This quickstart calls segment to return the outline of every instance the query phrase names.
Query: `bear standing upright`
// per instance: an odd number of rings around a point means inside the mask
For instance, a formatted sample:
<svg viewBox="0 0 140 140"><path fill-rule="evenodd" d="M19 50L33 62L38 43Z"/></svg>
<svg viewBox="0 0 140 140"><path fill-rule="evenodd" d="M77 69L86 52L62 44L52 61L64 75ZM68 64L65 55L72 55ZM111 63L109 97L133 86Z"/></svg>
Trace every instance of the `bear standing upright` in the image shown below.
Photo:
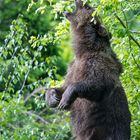
<svg viewBox="0 0 140 140"><path fill-rule="evenodd" d="M122 72L122 66L120 62L113 51L110 46L110 35L102 23L99 17L95 15L93 21L92 13L96 10L85 3L85 6L81 0L75 0L76 6L76 10L72 13L65 13L66 18L70 21L72 29L73 35L74 44L73 46L75 54L75 60L71 64L68 69L68 70L63 87L57 88L49 89L46 94L46 99L51 107L57 107L61 109L69 109L71 112L71 118L73 126L73 134L77 140L130 140L130 126L131 116L129 111L127 99L124 90L120 81L119 77Z"/></svg>

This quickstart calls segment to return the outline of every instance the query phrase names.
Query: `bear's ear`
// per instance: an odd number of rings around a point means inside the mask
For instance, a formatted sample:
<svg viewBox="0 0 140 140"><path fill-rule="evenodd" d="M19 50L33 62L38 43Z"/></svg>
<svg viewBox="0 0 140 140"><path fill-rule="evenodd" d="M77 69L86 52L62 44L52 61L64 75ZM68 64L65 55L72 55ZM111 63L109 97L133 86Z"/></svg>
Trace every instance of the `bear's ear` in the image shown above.
<svg viewBox="0 0 140 140"><path fill-rule="evenodd" d="M104 25L99 25L97 29L98 34L103 37L104 37L108 35L108 31L106 29Z"/></svg>
<svg viewBox="0 0 140 140"><path fill-rule="evenodd" d="M109 32L108 31L104 25L100 25L97 30L97 32L100 36L104 37L108 37L110 40L112 38L112 34Z"/></svg>
<svg viewBox="0 0 140 140"><path fill-rule="evenodd" d="M95 16L94 20L96 21L94 21L96 29L98 34L103 37L108 36L110 37L108 38L111 38L110 34L107 30L105 26L103 24L99 16Z"/></svg>

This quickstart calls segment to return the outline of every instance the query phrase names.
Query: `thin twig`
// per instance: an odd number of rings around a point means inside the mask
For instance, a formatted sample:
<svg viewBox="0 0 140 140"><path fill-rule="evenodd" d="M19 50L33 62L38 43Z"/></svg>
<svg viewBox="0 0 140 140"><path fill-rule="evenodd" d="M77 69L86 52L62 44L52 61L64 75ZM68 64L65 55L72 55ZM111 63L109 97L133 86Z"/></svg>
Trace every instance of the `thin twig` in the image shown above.
<svg viewBox="0 0 140 140"><path fill-rule="evenodd" d="M131 54L134 61L137 66L137 68L139 68L140 70L140 66L137 62L134 56L132 51L133 49L132 48L131 41L131 37L132 36L128 35L129 43L129 47L131 51ZM128 21L125 13L123 9L123 5L121 5L122 11L123 14L126 22L126 26L125 26L128 30Z"/></svg>
<svg viewBox="0 0 140 140"><path fill-rule="evenodd" d="M131 53L132 57L134 61L137 66L137 68L139 68L140 70L140 66L137 62L135 58L133 53ZM130 37L129 38L129 45L131 52L132 50Z"/></svg>
<svg viewBox="0 0 140 140"><path fill-rule="evenodd" d="M140 31L129 30L129 32L137 34L140 34Z"/></svg>
<svg viewBox="0 0 140 140"><path fill-rule="evenodd" d="M28 70L26 75L25 76L22 86L20 90L20 93L22 91L24 87L29 74L31 69L31 67L30 68ZM31 66L32 66L33 63L35 59L35 56L31 62Z"/></svg>
<svg viewBox="0 0 140 140"><path fill-rule="evenodd" d="M124 28L127 29L126 25L124 23L115 12L115 16L119 21ZM139 48L140 48L140 44L138 42L133 36L129 34L130 38L136 43Z"/></svg>
<svg viewBox="0 0 140 140"><path fill-rule="evenodd" d="M28 112L24 112L24 114L30 115L35 117L41 121L41 122L45 124L49 124L50 123L45 120L45 119L38 115L30 111L26 111Z"/></svg>
<svg viewBox="0 0 140 140"><path fill-rule="evenodd" d="M40 115L47 111L47 108L44 108L43 110L39 112L39 116Z"/></svg>
<svg viewBox="0 0 140 140"><path fill-rule="evenodd" d="M30 98L36 94L37 93L38 93L43 90L47 90L49 88L45 87L41 87L36 89L30 94L28 94L30 95L26 97L25 102L26 103L29 99Z"/></svg>
<svg viewBox="0 0 140 140"><path fill-rule="evenodd" d="M20 90L20 93L22 91L25 85L27 79L30 72L30 68L25 76L25 78L23 82L22 86Z"/></svg>

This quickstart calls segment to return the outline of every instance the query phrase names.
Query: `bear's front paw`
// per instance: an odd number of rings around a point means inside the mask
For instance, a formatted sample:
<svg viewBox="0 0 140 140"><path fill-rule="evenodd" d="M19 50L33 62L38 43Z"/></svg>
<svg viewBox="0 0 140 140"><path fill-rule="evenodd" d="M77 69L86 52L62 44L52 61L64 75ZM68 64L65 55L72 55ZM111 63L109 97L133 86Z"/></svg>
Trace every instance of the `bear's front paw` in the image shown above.
<svg viewBox="0 0 140 140"><path fill-rule="evenodd" d="M57 107L60 101L60 99L59 99L57 94L58 94L55 89L49 89L46 93L46 100L48 105L52 108L53 108Z"/></svg>
<svg viewBox="0 0 140 140"><path fill-rule="evenodd" d="M58 109L68 109L70 106L70 101L69 97L64 95L63 97L62 95L62 98L58 106Z"/></svg>
<svg viewBox="0 0 140 140"><path fill-rule="evenodd" d="M58 109L69 109L72 103L73 103L77 96L76 95L74 92L74 90L73 86L69 86L65 91L62 96L62 98L58 106Z"/></svg>

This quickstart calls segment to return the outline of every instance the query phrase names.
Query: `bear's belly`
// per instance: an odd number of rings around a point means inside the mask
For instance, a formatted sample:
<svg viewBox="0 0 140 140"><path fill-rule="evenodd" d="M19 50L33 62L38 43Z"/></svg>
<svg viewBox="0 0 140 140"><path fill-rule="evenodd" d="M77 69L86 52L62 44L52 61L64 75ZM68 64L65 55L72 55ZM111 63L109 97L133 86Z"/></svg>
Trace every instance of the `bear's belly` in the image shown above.
<svg viewBox="0 0 140 140"><path fill-rule="evenodd" d="M73 104L71 108L71 119L72 125L74 129L73 132L75 132L74 134L76 137L83 134L83 136L85 136L90 134L89 138L90 137L98 135L102 132L102 135L104 132L104 136L109 132L111 125L110 127L111 121L111 116L108 117L109 111L107 111L107 109L106 105L103 106L102 104L87 100L88 99L82 99L78 98Z"/></svg>

